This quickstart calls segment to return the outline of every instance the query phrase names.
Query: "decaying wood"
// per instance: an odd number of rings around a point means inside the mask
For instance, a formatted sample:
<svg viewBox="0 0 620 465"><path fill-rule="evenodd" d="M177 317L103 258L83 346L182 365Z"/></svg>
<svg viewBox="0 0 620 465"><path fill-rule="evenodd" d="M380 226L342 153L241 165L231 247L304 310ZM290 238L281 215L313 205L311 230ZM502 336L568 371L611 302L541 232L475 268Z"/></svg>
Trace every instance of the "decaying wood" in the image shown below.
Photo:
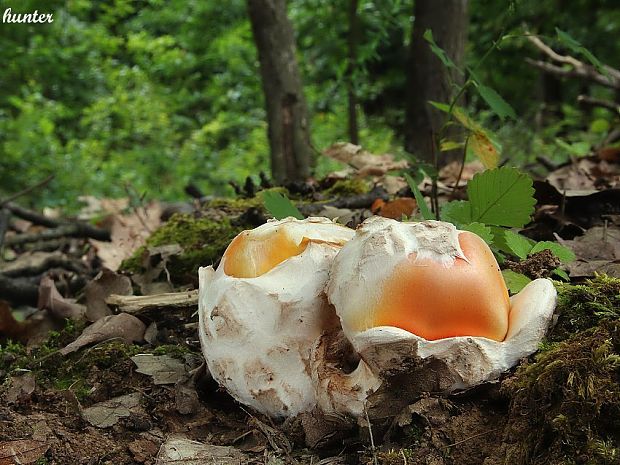
<svg viewBox="0 0 620 465"><path fill-rule="evenodd" d="M10 237L5 240L5 244L9 246L35 242L66 237L87 237L103 241L110 241L110 232L102 229L96 228L85 223L78 222L74 223L62 224L55 222L56 226L49 226L53 228L35 233L25 233Z"/></svg>
<svg viewBox="0 0 620 465"><path fill-rule="evenodd" d="M0 208L0 249L2 246L4 241L4 237L9 226L10 214L9 210L4 208Z"/></svg>
<svg viewBox="0 0 620 465"><path fill-rule="evenodd" d="M583 79L614 89L620 89L620 71L607 65L602 65L606 75L601 73L593 66L585 63L571 56L559 54L546 44L538 37L534 35L527 35L528 40L539 50L551 60L551 62L526 58L527 63L547 73L556 75L562 77L567 77Z"/></svg>
<svg viewBox="0 0 620 465"><path fill-rule="evenodd" d="M198 306L198 290L193 290L183 292L158 294L147 296L127 296L114 294L106 298L106 303L111 306L117 307L119 311L131 314L136 314L145 311L157 308L182 308Z"/></svg>
<svg viewBox="0 0 620 465"><path fill-rule="evenodd" d="M38 286L32 279L22 278L12 278L1 273L0 274L0 295L5 299L17 304L28 304L32 305L36 303L38 298Z"/></svg>
<svg viewBox="0 0 620 465"><path fill-rule="evenodd" d="M77 259L73 259L66 255L60 252L49 253L43 252L37 252L22 256L28 259L20 259L3 265L1 270L4 275L8 277L19 277L40 275L52 268L59 268L81 274L87 274L88 270L86 266Z"/></svg>

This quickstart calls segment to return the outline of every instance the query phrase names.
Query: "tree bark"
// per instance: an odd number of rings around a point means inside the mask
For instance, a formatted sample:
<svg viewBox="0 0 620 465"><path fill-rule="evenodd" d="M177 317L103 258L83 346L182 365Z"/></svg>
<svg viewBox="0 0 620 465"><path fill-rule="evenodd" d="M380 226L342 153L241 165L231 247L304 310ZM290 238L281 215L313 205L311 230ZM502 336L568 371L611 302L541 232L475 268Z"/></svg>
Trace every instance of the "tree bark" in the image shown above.
<svg viewBox="0 0 620 465"><path fill-rule="evenodd" d="M314 158L310 142L308 115L295 53L296 49L292 24L287 16L285 0L247 0L248 10L255 42L257 47L268 122L268 136L271 154L271 169L273 178L280 183L306 179L310 174Z"/></svg>
<svg viewBox="0 0 620 465"><path fill-rule="evenodd" d="M427 29L432 30L435 41L447 54L457 66L462 66L467 35L468 17L468 0L415 0L413 29L407 75L407 98L406 102L404 140L405 150L428 162L434 162L435 140L445 118L444 114L429 105L429 101L449 103L454 94L454 88L451 83L462 84L462 77L453 70L446 68L432 52L427 41L422 36ZM438 163L442 165L459 155L442 153Z"/></svg>
<svg viewBox="0 0 620 465"><path fill-rule="evenodd" d="M348 13L349 19L348 44L348 57L347 80L348 110L348 127L349 141L355 145L359 144L359 135L357 115L357 96L355 90L355 74L357 67L357 46L359 38L358 4L358 0L349 0L349 9Z"/></svg>

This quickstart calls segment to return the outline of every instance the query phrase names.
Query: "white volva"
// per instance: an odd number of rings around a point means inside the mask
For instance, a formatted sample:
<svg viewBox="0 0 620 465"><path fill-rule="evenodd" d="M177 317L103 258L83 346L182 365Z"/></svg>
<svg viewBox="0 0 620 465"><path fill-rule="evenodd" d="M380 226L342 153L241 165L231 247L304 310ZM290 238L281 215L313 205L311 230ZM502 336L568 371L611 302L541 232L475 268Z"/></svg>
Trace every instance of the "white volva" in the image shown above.
<svg viewBox="0 0 620 465"><path fill-rule="evenodd" d="M317 337L338 323L325 298L324 289L332 261L342 245L354 235L354 231L322 218L310 218L302 221L289 218L279 221L272 221L244 234L254 241L268 240L276 234L283 234L295 245L307 244L301 253L291 256L257 277L238 278L225 274L226 260L234 259L226 254L216 271L211 267L199 268L199 333L203 352L212 376L239 401L273 417L293 416L316 406L316 393L310 374L310 351ZM252 260L242 254L240 259Z"/></svg>
<svg viewBox="0 0 620 465"><path fill-rule="evenodd" d="M345 335L361 358L359 369L347 375L336 372L326 373L316 356L313 361L313 374L323 388L318 396L320 407L324 410L360 416L366 398L384 382L396 373L401 382L413 360L419 360L414 364L419 366L434 360L429 375L433 381L425 380L431 390L447 393L471 387L495 378L535 351L547 331L555 307L556 291L548 279L536 279L510 299L507 335L502 342L484 337L462 336L428 340L403 329L391 326L372 327L372 308L379 301L381 291L390 279L400 279L393 273L397 266L413 254L435 260L448 269L457 257L466 260L458 240L458 232L452 224L437 222L405 223L373 216L359 227L354 238L345 245L334 261L327 290L328 297L340 318ZM421 383L420 372L411 369L410 384ZM339 385L339 390L330 390L330 384ZM354 386L346 393L349 385Z"/></svg>

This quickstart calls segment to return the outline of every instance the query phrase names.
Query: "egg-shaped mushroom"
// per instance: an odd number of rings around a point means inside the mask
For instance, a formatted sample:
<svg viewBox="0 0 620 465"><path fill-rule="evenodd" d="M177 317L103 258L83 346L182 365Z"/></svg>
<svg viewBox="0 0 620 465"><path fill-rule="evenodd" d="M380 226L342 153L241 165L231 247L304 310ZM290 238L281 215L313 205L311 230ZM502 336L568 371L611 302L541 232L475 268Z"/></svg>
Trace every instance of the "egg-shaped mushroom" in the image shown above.
<svg viewBox="0 0 620 465"><path fill-rule="evenodd" d="M471 387L496 377L536 350L548 327L555 307L556 292L550 280L539 279L532 282L517 295L510 298L497 263L490 249L483 240L471 232L458 230L450 223L435 221L404 223L382 217L372 217L364 222L334 260L326 293L340 318L344 334L361 358L359 369L347 374L333 370L328 373L322 368L321 354L330 352L328 347L315 348L313 371L316 384L344 386L334 397L328 388L321 391L319 402L323 410L334 410L359 416L363 403L388 385L393 389L392 400L389 392L381 392L382 402L395 410L424 391L448 393ZM355 386L347 396L346 391L351 383Z"/></svg>
<svg viewBox="0 0 620 465"><path fill-rule="evenodd" d="M238 401L272 417L292 416L315 407L316 395L310 372L310 352L316 338L324 332L339 324L325 297L324 290L332 261L342 246L354 235L354 231L324 218L309 218L305 220L288 218L278 221L273 220L252 230L242 232L229 245L217 269L205 267L199 269L199 332L203 353L212 376Z"/></svg>

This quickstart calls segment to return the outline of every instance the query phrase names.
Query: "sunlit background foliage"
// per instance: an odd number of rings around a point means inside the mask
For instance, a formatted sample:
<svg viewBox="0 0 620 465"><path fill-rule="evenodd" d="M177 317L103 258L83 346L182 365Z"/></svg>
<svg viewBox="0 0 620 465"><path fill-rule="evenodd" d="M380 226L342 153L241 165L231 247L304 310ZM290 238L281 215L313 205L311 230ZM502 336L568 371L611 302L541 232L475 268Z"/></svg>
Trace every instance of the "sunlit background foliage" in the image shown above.
<svg viewBox="0 0 620 465"><path fill-rule="evenodd" d="M183 188L191 181L208 194L230 194L229 180L241 181L248 175L269 170L265 115L256 52L243 0L216 1L212 0L68 0L0 1L1 10L54 12L53 24L0 24L0 196L25 188L52 173L56 178L45 191L33 194L29 200L37 205L76 207L79 195L124 196L127 189L161 199L184 199ZM582 110L574 103L581 83L563 83L554 102L543 102L539 73L524 62L524 57L537 54L519 37L507 42L487 60L479 75L515 108L521 120L500 126L472 96L467 105L501 136L505 155L523 164L541 154L554 161L578 154L606 136L612 115L604 110ZM361 28L357 70L353 78L359 103L360 141L370 151L403 154L401 132L404 119L405 69L413 8L411 0L360 0L359 13ZM305 91L311 114L312 141L317 151L346 137L346 5L346 0L290 0L289 13L295 27ZM618 67L620 15L616 0L572 0L568 9L563 1L529 1L471 0L467 61L476 62L502 34L522 34L524 25L531 31L554 36L555 26L567 31L605 62ZM332 163L319 159L319 175L334 167Z"/></svg>

